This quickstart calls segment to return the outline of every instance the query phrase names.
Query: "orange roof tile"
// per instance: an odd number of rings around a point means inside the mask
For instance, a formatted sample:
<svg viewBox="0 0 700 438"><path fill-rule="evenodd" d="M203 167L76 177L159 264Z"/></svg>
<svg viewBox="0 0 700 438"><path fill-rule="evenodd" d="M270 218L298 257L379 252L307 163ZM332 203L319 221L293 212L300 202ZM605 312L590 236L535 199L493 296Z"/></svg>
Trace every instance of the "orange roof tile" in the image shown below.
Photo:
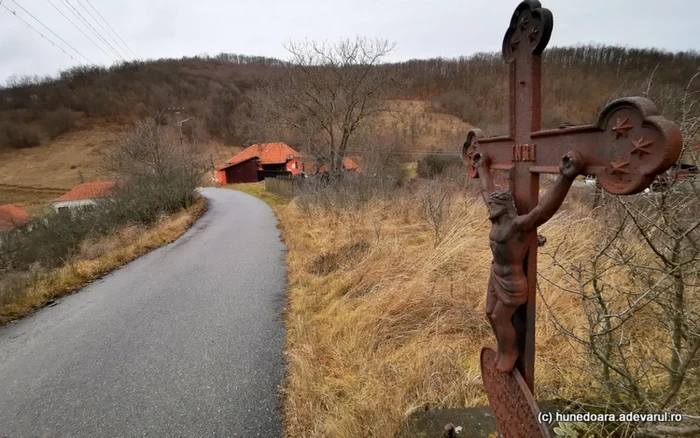
<svg viewBox="0 0 700 438"><path fill-rule="evenodd" d="M12 204L8 204L0 206L0 231L7 231L17 226L20 226L32 220L32 217L24 210Z"/></svg>
<svg viewBox="0 0 700 438"><path fill-rule="evenodd" d="M228 167L256 157L259 159L259 163L263 165L268 164L281 164L285 163L292 157L301 158L301 154L286 144L281 143L274 143L256 144L249 147L227 161Z"/></svg>
<svg viewBox="0 0 700 438"><path fill-rule="evenodd" d="M70 191L60 197L55 201L68 201L110 197L112 195L113 189L116 183L114 182L91 182L89 183L84 183L77 186Z"/></svg>
<svg viewBox="0 0 700 438"><path fill-rule="evenodd" d="M222 165L216 167L216 170L223 170L228 168L242 163L246 161L257 159L258 158L253 156L249 158L234 162L235 163L231 164L228 162ZM233 160L233 158L229 160L229 161Z"/></svg>
<svg viewBox="0 0 700 438"><path fill-rule="evenodd" d="M362 170L359 165L350 158L344 158L344 167L348 170L353 170L360 173L362 172Z"/></svg>

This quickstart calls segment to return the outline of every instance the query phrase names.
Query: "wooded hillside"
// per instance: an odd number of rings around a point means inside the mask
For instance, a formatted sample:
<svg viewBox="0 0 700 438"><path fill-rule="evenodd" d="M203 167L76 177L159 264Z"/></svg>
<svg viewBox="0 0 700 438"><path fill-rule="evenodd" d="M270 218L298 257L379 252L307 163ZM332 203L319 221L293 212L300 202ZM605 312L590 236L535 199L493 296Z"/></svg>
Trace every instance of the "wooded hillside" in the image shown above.
<svg viewBox="0 0 700 438"><path fill-rule="evenodd" d="M184 115L198 117L195 125L185 126L188 136L194 128L199 139L213 139L234 145L263 141L284 140L293 145L295 139L265 138L269 133L257 126L252 92L283 77L293 66L277 59L229 54L213 56L125 63L109 68L83 67L64 71L57 77L36 77L12 78L0 92L0 149L33 147L71 130L76 123L122 123L147 116L172 124L168 107L185 107ZM599 46L552 48L545 53L543 73L543 125L554 128L565 122L579 123L592 122L597 111L612 98L627 94L645 94L657 102L668 118L678 119L680 108L664 105L670 101L678 102L690 79L700 69L700 54L693 52L671 53L654 50ZM429 100L434 111L456 116L489 132L504 132L506 118L508 69L498 53L482 53L457 59L429 59L382 65L376 68L389 69L401 86L392 91L393 99ZM693 86L700 90L700 80Z"/></svg>

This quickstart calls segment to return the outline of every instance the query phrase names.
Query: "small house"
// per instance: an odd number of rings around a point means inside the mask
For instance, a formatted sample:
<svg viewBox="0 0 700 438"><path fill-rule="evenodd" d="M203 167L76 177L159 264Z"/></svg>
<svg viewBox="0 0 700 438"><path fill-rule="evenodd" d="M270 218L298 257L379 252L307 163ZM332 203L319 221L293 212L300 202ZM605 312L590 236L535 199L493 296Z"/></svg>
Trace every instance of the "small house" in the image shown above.
<svg viewBox="0 0 700 438"><path fill-rule="evenodd" d="M8 204L0 206L0 232L6 232L12 230L13 228L21 226L29 222L33 219L25 210L12 204Z"/></svg>
<svg viewBox="0 0 700 438"><path fill-rule="evenodd" d="M266 178L282 176L294 176L301 173L302 155L284 143L266 143L253 145L230 159L224 165L217 168L216 180L220 184L244 183L261 181Z"/></svg>
<svg viewBox="0 0 700 438"><path fill-rule="evenodd" d="M302 168L303 172L310 175L321 174L325 174L329 173L329 164L324 164L319 167L317 162L304 162ZM343 160L343 166L341 171L350 171L358 173L362 173L362 170L359 165L357 165L355 161L350 158L346 157Z"/></svg>
<svg viewBox="0 0 700 438"><path fill-rule="evenodd" d="M77 186L59 198L51 202L51 204L55 211L61 214L73 212L82 208L89 208L95 205L99 199L110 198L113 194L114 189L116 182L90 182L81 184Z"/></svg>

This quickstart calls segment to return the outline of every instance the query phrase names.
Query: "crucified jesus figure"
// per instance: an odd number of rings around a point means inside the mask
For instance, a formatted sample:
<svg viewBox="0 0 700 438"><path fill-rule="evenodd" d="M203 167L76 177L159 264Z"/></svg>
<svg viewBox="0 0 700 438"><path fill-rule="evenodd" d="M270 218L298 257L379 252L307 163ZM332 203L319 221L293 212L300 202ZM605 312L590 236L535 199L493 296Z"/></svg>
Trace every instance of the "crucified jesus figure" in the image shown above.
<svg viewBox="0 0 700 438"><path fill-rule="evenodd" d="M528 298L528 282L525 274L524 263L531 242L527 239L528 234L547 221L554 215L563 202L576 176L581 173L585 166L583 157L577 152L570 152L563 156L560 165L560 173L553 187L551 187L533 210L524 215L517 215L513 197L510 191L497 191L490 174L488 159L481 153L475 154L473 159L481 184L483 198L487 205L492 228L489 237L493 258L487 294L486 312L497 339L498 349L497 370L506 373L512 370L518 358L515 329L511 319L518 307L526 303Z"/></svg>

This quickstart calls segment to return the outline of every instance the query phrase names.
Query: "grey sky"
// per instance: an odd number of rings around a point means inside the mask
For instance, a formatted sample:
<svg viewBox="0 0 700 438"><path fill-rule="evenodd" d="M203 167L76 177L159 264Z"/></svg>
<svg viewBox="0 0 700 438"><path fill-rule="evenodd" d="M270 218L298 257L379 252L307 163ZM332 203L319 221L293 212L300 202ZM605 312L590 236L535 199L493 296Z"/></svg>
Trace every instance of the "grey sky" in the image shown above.
<svg viewBox="0 0 700 438"><path fill-rule="evenodd" d="M480 51L500 50L500 42L518 0L349 0L89 0L141 59L225 52L288 58L283 46L285 42L305 39L334 40L344 37L364 36L386 38L399 44L390 60L467 55ZM550 46L584 43L600 43L640 47L656 47L674 51L700 49L700 27L696 24L700 11L700 1L690 0L542 0L543 5L554 13L555 26ZM0 83L14 74L52 74L77 64L0 5ZM18 3L93 62L109 65L112 61L55 10L52 3L74 22L80 24L65 2L70 2L89 19L81 3L97 17L87 0L1 0L2 4L12 10L61 46L66 46L18 7ZM82 28L94 41L104 46L88 29Z"/></svg>

